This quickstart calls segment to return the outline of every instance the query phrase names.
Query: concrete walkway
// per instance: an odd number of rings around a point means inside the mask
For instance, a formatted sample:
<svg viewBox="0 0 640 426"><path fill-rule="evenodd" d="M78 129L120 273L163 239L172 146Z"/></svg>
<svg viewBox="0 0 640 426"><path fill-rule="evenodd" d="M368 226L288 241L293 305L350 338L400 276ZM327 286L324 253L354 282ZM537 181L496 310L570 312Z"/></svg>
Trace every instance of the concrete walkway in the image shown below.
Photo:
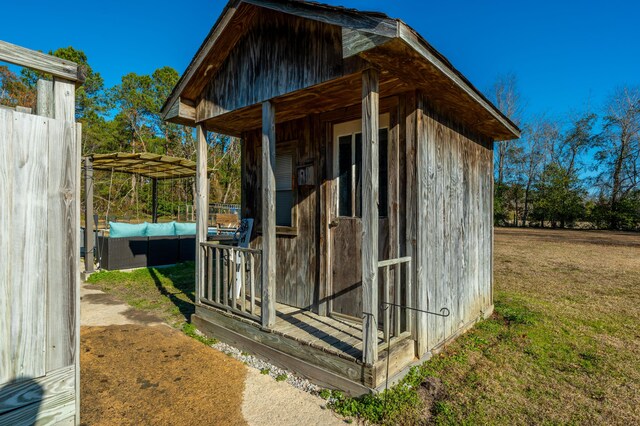
<svg viewBox="0 0 640 426"><path fill-rule="evenodd" d="M80 290L81 302L81 326L103 326L132 324L139 325L147 325L152 326L164 324L160 319L143 311L139 311L127 305L115 297L105 293L96 287L89 284L83 283Z"/></svg>
<svg viewBox="0 0 640 426"><path fill-rule="evenodd" d="M260 374L256 369L247 367L241 406L242 414L247 424L254 426L279 425L283 426L294 425L312 426L317 425L345 425L344 421L332 411L325 408L325 401L317 397L295 388L284 382L277 382L269 376ZM159 319L149 314L134 309L112 296L105 293L93 286L83 283L81 287L81 325L85 327L106 326L116 326L129 324L151 326L166 325ZM196 392L193 388L189 392Z"/></svg>

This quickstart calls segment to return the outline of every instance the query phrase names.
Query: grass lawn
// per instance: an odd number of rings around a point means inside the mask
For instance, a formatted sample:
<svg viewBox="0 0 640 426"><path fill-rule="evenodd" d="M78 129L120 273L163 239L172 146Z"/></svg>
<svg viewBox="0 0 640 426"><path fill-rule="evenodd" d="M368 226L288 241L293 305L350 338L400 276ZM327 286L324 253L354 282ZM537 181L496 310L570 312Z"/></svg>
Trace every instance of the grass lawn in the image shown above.
<svg viewBox="0 0 640 426"><path fill-rule="evenodd" d="M596 232L497 229L495 234L494 283L495 314L455 341L442 353L412 372L402 383L388 393L385 410L385 395L356 400L338 397L334 404L336 411L381 423L400 424L640 424L640 235ZM420 383L429 376L442 383L442 388L435 397L423 398Z"/></svg>
<svg viewBox="0 0 640 426"><path fill-rule="evenodd" d="M495 314L455 341L440 354L412 372L401 384L385 394L357 399L346 398L337 393L325 392L338 412L378 423L407 424L640 424L640 235L602 232L498 229L495 236L494 283ZM139 270L131 273L115 272L97 273L89 281L142 309L153 311L179 327L193 310L193 263L164 269ZM438 392L428 397L420 385L427 377L442 384Z"/></svg>
<svg viewBox="0 0 640 426"><path fill-rule="evenodd" d="M130 305L138 309L147 311L155 314L176 328L182 328L194 312L195 268L194 262L188 262L169 267L136 269L130 272L118 271L103 271L93 274L88 278L87 282L98 286L107 293L113 294Z"/></svg>

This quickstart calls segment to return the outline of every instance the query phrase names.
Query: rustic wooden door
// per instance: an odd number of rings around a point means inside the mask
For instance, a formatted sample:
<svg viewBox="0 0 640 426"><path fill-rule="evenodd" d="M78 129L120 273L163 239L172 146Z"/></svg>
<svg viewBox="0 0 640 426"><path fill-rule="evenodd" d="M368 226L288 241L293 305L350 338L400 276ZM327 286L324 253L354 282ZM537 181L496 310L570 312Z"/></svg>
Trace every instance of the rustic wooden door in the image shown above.
<svg viewBox="0 0 640 426"><path fill-rule="evenodd" d="M361 199L361 174L360 170L362 149L361 132L361 120L353 121L333 125L333 151L332 165L333 173L332 180L334 189L329 223L331 251L331 278L330 313L348 316L358 320L362 319L362 278L361 255L362 242ZM389 114L382 114L380 118L380 188L380 206L387 206L387 147L389 120ZM380 252L384 257L386 241L386 207L382 207L380 212L381 236L379 246Z"/></svg>

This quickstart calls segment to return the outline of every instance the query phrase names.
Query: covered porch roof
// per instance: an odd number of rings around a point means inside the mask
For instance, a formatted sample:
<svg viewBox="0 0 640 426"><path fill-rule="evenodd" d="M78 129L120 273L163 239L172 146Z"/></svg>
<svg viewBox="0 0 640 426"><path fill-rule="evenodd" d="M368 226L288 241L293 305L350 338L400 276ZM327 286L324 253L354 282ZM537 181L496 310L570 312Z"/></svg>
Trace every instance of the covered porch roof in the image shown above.
<svg viewBox="0 0 640 426"><path fill-rule="evenodd" d="M197 106L208 82L215 78L217 71L263 9L342 27L342 54L344 65L342 76L298 90L271 97L277 112L276 122L281 122L307 115L360 103L360 71L372 67L380 70L380 96L389 96L411 90L423 90L433 105L444 112L454 112L457 119L468 128L496 140L506 140L520 137L520 129L500 111L477 89L441 54L414 30L403 22L380 13L364 12L322 4L291 0L231 0L178 83L163 108L164 118L169 121L192 126L205 123L208 129L237 136L243 131L260 127L261 102L268 99L228 111L204 112Z"/></svg>

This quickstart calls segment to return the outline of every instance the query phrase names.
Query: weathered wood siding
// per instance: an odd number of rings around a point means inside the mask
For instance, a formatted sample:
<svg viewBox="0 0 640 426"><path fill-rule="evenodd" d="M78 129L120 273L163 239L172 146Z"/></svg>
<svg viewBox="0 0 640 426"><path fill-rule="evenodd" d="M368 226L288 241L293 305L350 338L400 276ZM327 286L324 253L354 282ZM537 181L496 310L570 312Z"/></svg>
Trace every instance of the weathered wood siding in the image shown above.
<svg viewBox="0 0 640 426"><path fill-rule="evenodd" d="M57 81L55 98L56 119L0 109L0 199L3 203L0 216L0 424L30 424L37 420L39 424L80 421L76 417L78 325L78 297L79 171L79 147L75 124L66 112L73 118L73 84Z"/></svg>
<svg viewBox="0 0 640 426"><path fill-rule="evenodd" d="M445 306L452 314L447 318L417 314L415 320L419 355L436 347L490 309L492 305L491 281L492 235L492 141L472 134L448 117L435 111L424 96L411 92L399 97L398 103L384 110L392 112L392 123L389 141L389 180L392 187L389 192L389 219L380 219L380 260L407 255L412 256L414 289L411 299L416 307L437 312ZM328 253L319 237L332 217L333 185L329 185L328 194L319 190L331 174L323 165L330 161L332 140L331 123L355 118L346 110L342 113L329 113L276 125L276 151L284 144L295 140L296 165L315 164L316 184L311 187L296 187L297 203L297 232L293 235L278 234L276 239L277 273L276 287L277 301L302 308L315 307L340 289L330 288L324 293L329 278L320 265L331 264L330 275L360 272L359 262L352 260L358 257L360 242L352 238L342 239L340 245L332 247L334 251L353 254L351 261L337 264L336 253L330 253L328 259L320 259L321 253ZM244 214L257 219L256 226L260 230L260 131L245 133L243 144L243 190ZM357 312L362 306L361 285L357 285L350 301ZM251 245L256 248L262 247L259 232Z"/></svg>
<svg viewBox="0 0 640 426"><path fill-rule="evenodd" d="M319 194L318 151L321 138L314 134L318 129L317 121L314 117L298 120L276 125L276 155L283 145L293 145L295 158L293 174L298 165L313 165L316 172L315 186L298 186L294 178L294 188L296 215L295 231L291 230L286 233L278 232L276 236L276 298L277 302L303 308L311 308L317 301L318 283L319 217L318 200ZM261 142L260 130L244 134L242 146L243 164L242 179L243 201L243 216L255 218L254 226L257 231L251 244L251 248L262 248L261 226L261 166L260 162Z"/></svg>
<svg viewBox="0 0 640 426"><path fill-rule="evenodd" d="M340 27L273 11L261 10L255 20L253 25L237 44L207 85L201 101L197 107L197 119L202 120L257 103L291 92L308 87L342 76L343 63L342 56L342 31Z"/></svg>
<svg viewBox="0 0 640 426"><path fill-rule="evenodd" d="M429 104L426 96L419 96L417 103L416 135L417 215L417 239L415 253L417 276L417 299L424 302L423 308L437 312L446 307L452 314L447 318L419 315L423 342L419 346L422 351L430 350L439 345L469 323L477 319L492 307L491 278L492 240L492 179L493 141L472 135L453 121L438 114Z"/></svg>

